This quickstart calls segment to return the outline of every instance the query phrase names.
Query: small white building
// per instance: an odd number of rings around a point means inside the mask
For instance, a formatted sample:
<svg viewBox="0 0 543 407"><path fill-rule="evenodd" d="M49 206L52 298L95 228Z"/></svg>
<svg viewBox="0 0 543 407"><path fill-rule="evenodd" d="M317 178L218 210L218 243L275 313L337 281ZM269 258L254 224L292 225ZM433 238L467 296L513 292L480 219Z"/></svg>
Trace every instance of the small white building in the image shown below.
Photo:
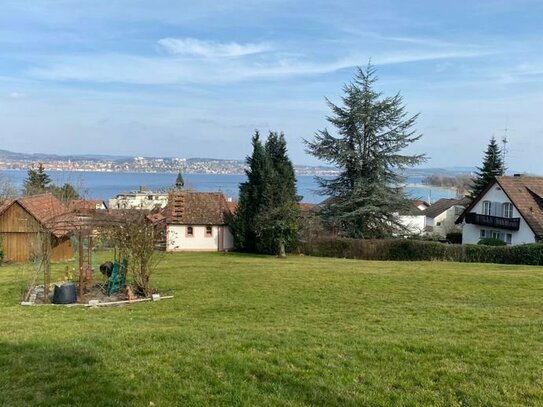
<svg viewBox="0 0 543 407"><path fill-rule="evenodd" d="M168 204L162 212L165 219L166 229L166 251L221 251L234 249L234 239L229 227L229 223L232 217L231 206L227 201L222 193L192 192L187 191L170 194Z"/></svg>
<svg viewBox="0 0 543 407"><path fill-rule="evenodd" d="M538 242L543 236L543 177L533 177L521 175L496 177L495 181L484 190L466 209L459 218L457 222L462 224L463 236L463 244L473 244L484 238L497 238L511 245Z"/></svg>
<svg viewBox="0 0 543 407"><path fill-rule="evenodd" d="M168 202L168 192L159 192L147 191L144 187L140 187L140 190L135 192L118 194L116 197L109 200L109 208L114 210L117 209L133 209L152 210L158 208L165 208Z"/></svg>
<svg viewBox="0 0 543 407"><path fill-rule="evenodd" d="M419 200L411 200L409 209L399 214L399 221L409 235L415 236L424 234L426 222L425 223L426 218L423 212L429 205L425 201Z"/></svg>
<svg viewBox="0 0 543 407"><path fill-rule="evenodd" d="M444 237L449 233L459 230L455 223L464 210L470 203L470 198L464 198L456 199L452 198L445 198L437 201L421 212L425 217L425 233Z"/></svg>

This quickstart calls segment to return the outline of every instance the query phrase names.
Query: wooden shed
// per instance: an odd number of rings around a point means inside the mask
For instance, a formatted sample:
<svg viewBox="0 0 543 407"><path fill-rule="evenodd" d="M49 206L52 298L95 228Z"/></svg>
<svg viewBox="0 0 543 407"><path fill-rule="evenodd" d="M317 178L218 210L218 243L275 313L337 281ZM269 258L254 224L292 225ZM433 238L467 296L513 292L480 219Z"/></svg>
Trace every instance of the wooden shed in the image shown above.
<svg viewBox="0 0 543 407"><path fill-rule="evenodd" d="M20 198L8 201L0 207L0 237L5 259L17 262L27 261L36 255L39 242L39 233L50 233L52 245L51 261L58 261L69 260L75 256L68 230L55 227L54 219L68 211L63 203L51 194L44 194Z"/></svg>

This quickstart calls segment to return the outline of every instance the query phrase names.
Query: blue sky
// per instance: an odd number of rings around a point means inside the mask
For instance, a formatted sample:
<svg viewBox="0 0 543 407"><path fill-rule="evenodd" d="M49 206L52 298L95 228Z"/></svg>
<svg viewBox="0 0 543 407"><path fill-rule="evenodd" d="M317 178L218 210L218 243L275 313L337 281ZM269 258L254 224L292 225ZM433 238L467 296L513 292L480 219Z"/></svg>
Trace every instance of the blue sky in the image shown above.
<svg viewBox="0 0 543 407"><path fill-rule="evenodd" d="M491 135L502 137L504 127L509 127L508 166L517 171L543 173L541 154L543 147L543 34L543 2L523 0L433 1L320 1L246 0L227 1L55 0L0 0L0 148L24 152L75 153L99 153L158 156L242 158L250 152L250 137L255 129L285 131L294 163L314 164L318 162L304 152L302 138L311 138L316 131L325 127L328 110L323 97L339 102L342 86L353 77L357 65L366 65L370 58L379 71L378 88L386 94L401 92L410 114L420 112L417 128L424 136L410 151L428 153L428 166L472 166L480 164L482 153Z"/></svg>

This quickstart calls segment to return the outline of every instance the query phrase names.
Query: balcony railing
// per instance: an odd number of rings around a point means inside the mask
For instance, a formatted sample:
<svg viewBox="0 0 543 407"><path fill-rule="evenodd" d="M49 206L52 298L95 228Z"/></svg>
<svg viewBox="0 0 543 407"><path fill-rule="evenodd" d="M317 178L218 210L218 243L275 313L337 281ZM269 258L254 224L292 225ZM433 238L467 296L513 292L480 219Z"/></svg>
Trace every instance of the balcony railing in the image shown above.
<svg viewBox="0 0 543 407"><path fill-rule="evenodd" d="M513 230L519 230L520 222L520 218L509 218L478 214L476 213L468 213L465 217L466 223L498 228L502 229Z"/></svg>

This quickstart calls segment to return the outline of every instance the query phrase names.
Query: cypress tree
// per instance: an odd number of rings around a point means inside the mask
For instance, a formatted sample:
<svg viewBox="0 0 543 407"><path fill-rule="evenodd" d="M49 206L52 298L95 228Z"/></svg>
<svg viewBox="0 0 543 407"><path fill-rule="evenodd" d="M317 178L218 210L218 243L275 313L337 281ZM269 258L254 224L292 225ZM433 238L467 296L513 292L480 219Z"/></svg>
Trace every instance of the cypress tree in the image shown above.
<svg viewBox="0 0 543 407"><path fill-rule="evenodd" d="M246 158L247 167L246 171L247 181L240 184L238 205L233 223L233 229L236 247L241 250L252 252L256 251L256 237L255 220L264 203L264 198L267 194L268 182L268 177L271 167L265 150L260 139L259 131L256 131L252 139L253 152L251 156Z"/></svg>
<svg viewBox="0 0 543 407"><path fill-rule="evenodd" d="M299 213L298 197L296 191L296 179L293 165L288 157L286 143L283 133L270 132L265 146L265 150L271 165L271 170L268 177L268 185L263 205L255 223L257 234L257 248L259 252L284 255L286 250L291 250L296 246L297 240Z"/></svg>
<svg viewBox="0 0 543 407"><path fill-rule="evenodd" d="M350 84L345 85L343 90L342 105L337 105L326 99L332 113L326 120L337 129L337 135L331 134L327 129L317 132L313 141L306 141L308 152L318 158L334 165L339 171L339 175L334 179L316 178L321 188L321 194L330 197L322 205L321 216L329 226L339 230L342 235L357 238L378 238L387 237L404 230L396 214L408 205L407 198L401 188L404 179L401 174L405 168L414 166L426 160L424 155L404 155L401 151L422 137L413 129L418 115L408 116L402 98L399 93L391 97L384 97L374 89L376 80L375 69L369 63L365 71L359 68L356 75Z"/></svg>
<svg viewBox="0 0 543 407"><path fill-rule="evenodd" d="M504 175L506 170L502 155L502 151L499 147L497 141L493 135L490 140L484 155L482 166L477 168L469 197L473 199L479 195L486 187L494 181L495 177Z"/></svg>
<svg viewBox="0 0 543 407"><path fill-rule="evenodd" d="M247 181L240 185L238 206L233 224L236 245L239 250L272 254L282 253L296 246L297 237L299 208L297 203L296 182L293 166L287 154L286 142L283 134L271 132L264 146L260 140L258 130L252 138L253 151L251 157L247 158L248 169L246 171Z"/></svg>

